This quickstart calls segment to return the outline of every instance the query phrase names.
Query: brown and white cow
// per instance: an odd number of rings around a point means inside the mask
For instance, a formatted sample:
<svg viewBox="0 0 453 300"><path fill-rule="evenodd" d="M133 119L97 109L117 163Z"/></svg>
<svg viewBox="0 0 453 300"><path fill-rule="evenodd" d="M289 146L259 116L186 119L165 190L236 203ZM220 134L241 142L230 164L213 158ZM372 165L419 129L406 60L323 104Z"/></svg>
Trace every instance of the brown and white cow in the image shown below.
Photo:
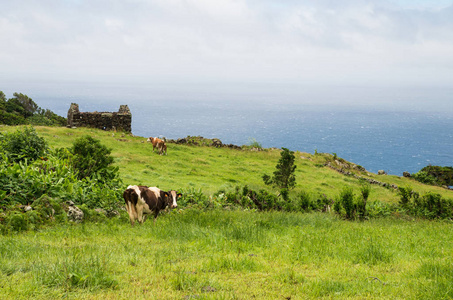
<svg viewBox="0 0 453 300"><path fill-rule="evenodd" d="M164 142L161 139L153 137L149 137L147 140L147 142L151 142L153 146L153 150L154 152L155 148L157 148L159 152L158 143L160 142Z"/></svg>
<svg viewBox="0 0 453 300"><path fill-rule="evenodd" d="M174 191L167 192L163 191L156 187L151 187L131 185L122 193L126 204L126 208L130 218L132 227L137 219L139 223L143 223L147 214L154 213L154 223L160 211L164 209L168 206L172 208L176 208L177 204L176 200L180 194Z"/></svg>

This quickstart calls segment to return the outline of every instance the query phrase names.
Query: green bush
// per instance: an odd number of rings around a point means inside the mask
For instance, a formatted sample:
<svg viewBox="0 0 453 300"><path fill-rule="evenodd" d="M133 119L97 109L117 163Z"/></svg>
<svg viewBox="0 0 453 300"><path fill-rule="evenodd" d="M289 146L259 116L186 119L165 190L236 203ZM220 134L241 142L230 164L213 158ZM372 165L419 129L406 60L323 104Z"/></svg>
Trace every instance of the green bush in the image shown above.
<svg viewBox="0 0 453 300"><path fill-rule="evenodd" d="M369 184L363 184L360 190L362 198L358 198L357 201L357 216L362 220L366 218L367 216L367 203L371 190L371 188Z"/></svg>
<svg viewBox="0 0 453 300"><path fill-rule="evenodd" d="M111 152L106 146L102 145L100 141L87 135L76 140L70 150L74 157L72 163L77 172L79 179L94 177L103 182L114 179L117 175L118 168L110 167L114 160L112 156L110 156Z"/></svg>
<svg viewBox="0 0 453 300"><path fill-rule="evenodd" d="M339 214L344 216L348 219L352 219L355 217L356 207L354 202L354 198L353 189L349 187L344 187L339 196L339 197L335 203L334 208L335 211Z"/></svg>
<svg viewBox="0 0 453 300"><path fill-rule="evenodd" d="M424 171L420 171L412 175L412 178L422 183L431 185L435 185L436 181L436 178L428 173Z"/></svg>
<svg viewBox="0 0 453 300"><path fill-rule="evenodd" d="M440 194L430 192L422 196L415 192L409 187L399 187L399 193L400 199L399 204L410 213L417 216L429 219L434 219L438 218L442 219L453 218L453 200L449 199L442 198Z"/></svg>
<svg viewBox="0 0 453 300"><path fill-rule="evenodd" d="M70 160L59 157L50 153L47 160L43 161L40 160L29 163L23 162L12 164L6 156L0 163L0 205L20 204L24 205L26 204L41 205L42 200L41 197L46 196L52 199L46 206L51 206L55 210L53 200L60 203L71 200L78 204L85 204L91 208L102 208L112 210L116 210L122 202L122 189L123 185L121 181L118 177L106 182L98 179L94 177L81 180L77 177Z"/></svg>
<svg viewBox="0 0 453 300"><path fill-rule="evenodd" d="M297 210L308 212L312 210L313 210L314 203L311 201L310 194L307 192L303 191L297 196L294 207L296 211Z"/></svg>
<svg viewBox="0 0 453 300"><path fill-rule="evenodd" d="M14 113L10 113L6 111L2 110L0 110L0 124L11 125L22 125L27 123L26 119L22 116Z"/></svg>
<svg viewBox="0 0 453 300"><path fill-rule="evenodd" d="M430 165L423 168L418 172L412 175L413 178L418 181L427 184L442 186L449 186L453 185L453 167L432 166Z"/></svg>
<svg viewBox="0 0 453 300"><path fill-rule="evenodd" d="M6 204L19 203L24 205L33 203L37 199L46 194L52 197L72 197L72 193L74 186L79 184L78 180L75 176L72 168L68 165L67 161L61 160L50 155L46 161L36 161L31 163L23 162L12 164L6 156L0 163L0 185L3 197L0 198L0 204Z"/></svg>
<svg viewBox="0 0 453 300"><path fill-rule="evenodd" d="M30 126L26 127L22 130L19 129L12 133L0 134L0 147L4 153L8 158L14 162L18 162L26 160L33 161L41 157L43 157L48 153L49 149L47 143L44 138L38 136L34 128Z"/></svg>
<svg viewBox="0 0 453 300"><path fill-rule="evenodd" d="M386 217L390 216L391 215L393 211L392 206L384 202L377 200L367 203L367 215L369 218Z"/></svg>
<svg viewBox="0 0 453 300"><path fill-rule="evenodd" d="M453 217L453 201L450 199L441 198L443 197L439 194L435 193L428 193L420 197L415 199L413 203L412 209L413 213L419 216L430 219L438 219L436 218L444 219Z"/></svg>
<svg viewBox="0 0 453 300"><path fill-rule="evenodd" d="M28 223L23 213L13 211L7 218L6 222L7 226L11 228L14 231L24 231L28 229Z"/></svg>
<svg viewBox="0 0 453 300"><path fill-rule="evenodd" d="M178 201L178 205L183 207L191 205L200 205L203 207L207 207L208 205L208 197L203 193L201 189L196 189L192 187L190 188L181 190L182 196Z"/></svg>
<svg viewBox="0 0 453 300"><path fill-rule="evenodd" d="M345 217L346 219L351 220L358 218L362 219L362 220L366 218L368 214L367 209L367 202L371 189L369 185L362 185L361 190L361 197L355 197L352 187L344 187L334 205L334 211L338 214Z"/></svg>

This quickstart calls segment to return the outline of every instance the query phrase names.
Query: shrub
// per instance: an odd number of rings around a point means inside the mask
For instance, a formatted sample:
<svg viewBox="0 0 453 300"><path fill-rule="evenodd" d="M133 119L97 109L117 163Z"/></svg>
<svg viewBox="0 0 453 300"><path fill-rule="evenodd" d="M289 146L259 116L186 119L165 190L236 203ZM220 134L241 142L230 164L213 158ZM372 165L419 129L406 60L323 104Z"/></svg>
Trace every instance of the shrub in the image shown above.
<svg viewBox="0 0 453 300"><path fill-rule="evenodd" d="M113 157L110 156L111 152L106 146L102 145L100 141L87 135L76 140L70 150L74 156L73 165L77 171L79 179L81 179L95 176L100 181L106 181L115 178L118 169L109 167L114 161Z"/></svg>
<svg viewBox="0 0 453 300"><path fill-rule="evenodd" d="M430 165L423 168L417 173L413 174L413 178L420 182L427 184L436 185L443 186L441 185L449 186L453 185L453 167L432 166Z"/></svg>
<svg viewBox="0 0 453 300"><path fill-rule="evenodd" d="M122 203L122 193L121 188L123 184L120 179L116 178L107 182L100 181L96 178L87 178L79 180L69 160L58 157L50 154L46 161L36 161L32 163L21 162L17 164L11 164L7 158L0 162L0 205L21 204L32 204L32 206L45 206L56 211L55 202L61 203L66 201L71 200L78 204L85 204L91 208L117 209L119 204ZM48 197L45 201L43 197Z"/></svg>
<svg viewBox="0 0 453 300"><path fill-rule="evenodd" d="M369 195L371 191L371 188L369 184L364 184L361 186L361 190L360 190L362 198L357 200L357 214L360 219L364 219L367 215L367 210L366 205L367 207L367 202Z"/></svg>
<svg viewBox="0 0 453 300"><path fill-rule="evenodd" d="M386 217L391 215L393 210L392 211L392 207L388 204L384 202L377 200L376 201L372 201L368 203L367 204L367 215L371 218L382 217Z"/></svg>
<svg viewBox="0 0 453 300"><path fill-rule="evenodd" d="M418 194L414 193L411 187L399 187L398 190L398 195L400 196L400 200L399 203L403 208L407 208L409 205L412 197L418 198Z"/></svg>
<svg viewBox="0 0 453 300"><path fill-rule="evenodd" d="M20 115L18 115L14 113L10 113L2 110L0 110L0 124L11 125L19 125L26 124L26 121L24 117Z"/></svg>
<svg viewBox="0 0 453 300"><path fill-rule="evenodd" d="M343 215L348 219L352 219L355 217L356 207L355 203L354 202L354 198L353 189L349 187L344 187L342 191L341 192L339 197L335 203L334 209L338 214Z"/></svg>
<svg viewBox="0 0 453 300"><path fill-rule="evenodd" d="M74 175L72 168L68 165L67 161L61 160L50 155L46 161L36 161L32 163L20 162L12 165L6 156L0 163L0 184L3 196L0 199L0 204L10 204L19 203L24 205L31 203L45 194L51 197L57 196L66 197L64 196L72 197L73 186L78 184L78 180Z"/></svg>
<svg viewBox="0 0 453 300"><path fill-rule="evenodd" d="M296 210L299 210L307 212L311 211L313 208L313 204L310 198L310 194L308 192L304 191L301 191L295 201L296 202L295 206Z"/></svg>
<svg viewBox="0 0 453 300"><path fill-rule="evenodd" d="M46 142L43 138L38 136L34 128L30 126L25 128L22 130L18 130L12 133L0 134L0 147L4 152L7 157L14 162L25 161L23 160L33 161L39 158L44 156L48 153L49 149Z"/></svg>
<svg viewBox="0 0 453 300"><path fill-rule="evenodd" d="M453 218L453 201L450 199L445 199L439 194L430 192L426 194L419 198L415 198L412 210L416 215L430 219L441 218Z"/></svg>
<svg viewBox="0 0 453 300"><path fill-rule="evenodd" d="M328 199L326 195L324 194L319 194L315 201L312 204L313 210L315 210L325 212L329 210L330 210L330 206L335 202L331 199Z"/></svg>
<svg viewBox="0 0 453 300"><path fill-rule="evenodd" d="M422 183L431 185L435 185L436 181L436 178L428 173L424 171L420 171L412 175L412 177L416 180Z"/></svg>
<svg viewBox="0 0 453 300"><path fill-rule="evenodd" d="M445 199L439 194L430 192L420 197L418 193L413 191L409 186L404 188L400 187L399 190L400 200L399 204L405 209L414 215L425 218L431 219L440 218L444 219L453 217L453 200L449 199Z"/></svg>
<svg viewBox="0 0 453 300"><path fill-rule="evenodd" d="M200 205L204 207L206 207L207 206L208 198L202 191L201 189L196 189L192 187L191 188L185 189L181 189L182 196L178 201L178 205L182 206L182 207L190 205Z"/></svg>
<svg viewBox="0 0 453 300"><path fill-rule="evenodd" d="M351 187L344 187L339 196L337 200L334 204L334 209L337 214L343 216L347 219L352 220L358 217L363 220L367 215L367 201L371 190L369 185L363 185L361 189L361 197L355 198L353 190Z"/></svg>

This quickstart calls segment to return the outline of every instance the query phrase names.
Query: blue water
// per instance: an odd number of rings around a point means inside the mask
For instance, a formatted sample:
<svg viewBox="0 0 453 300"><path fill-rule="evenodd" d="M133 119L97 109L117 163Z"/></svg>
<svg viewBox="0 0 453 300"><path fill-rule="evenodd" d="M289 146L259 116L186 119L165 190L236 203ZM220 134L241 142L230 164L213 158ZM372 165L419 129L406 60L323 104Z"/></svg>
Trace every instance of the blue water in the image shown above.
<svg viewBox="0 0 453 300"><path fill-rule="evenodd" d="M255 139L265 147L284 147L305 152L322 152L335 153L340 157L361 165L371 172L376 172L381 169L391 174L401 175L405 171L413 173L430 164L434 165L453 166L453 117L440 113L392 111L377 111L364 108L311 106L282 106L277 104L259 105L245 104L239 105L203 103L195 105L180 103L166 113L169 104L136 110L132 106L133 118L133 133L142 136L165 136L170 139L192 135L199 135L210 138L216 137L227 143L241 145L249 143L251 138Z"/></svg>
<svg viewBox="0 0 453 300"><path fill-rule="evenodd" d="M278 96L262 97L249 97L225 95L210 95L197 98L198 91L185 97L162 94L150 95L139 91L135 94L108 94L101 88L101 92L76 96L69 96L64 90L53 96L36 94L32 97L41 107L50 109L65 117L71 102L78 103L81 111L117 111L120 104L128 104L132 114L132 134L145 137L154 136L163 136L174 139L191 135L199 135L208 138L220 138L223 143L240 145L249 144L251 139L255 139L264 147L282 147L311 153L318 152L335 153L340 157L360 165L373 173L383 169L390 174L401 175L405 171L413 173L428 165L453 166L453 107L451 93L443 93L439 100L425 101L434 97L428 91L420 97L418 92L408 96L406 92L401 96L394 92L389 96L384 94L375 96L376 101L348 101L348 91L329 97L306 95L304 99L294 99L290 97L283 102Z"/></svg>

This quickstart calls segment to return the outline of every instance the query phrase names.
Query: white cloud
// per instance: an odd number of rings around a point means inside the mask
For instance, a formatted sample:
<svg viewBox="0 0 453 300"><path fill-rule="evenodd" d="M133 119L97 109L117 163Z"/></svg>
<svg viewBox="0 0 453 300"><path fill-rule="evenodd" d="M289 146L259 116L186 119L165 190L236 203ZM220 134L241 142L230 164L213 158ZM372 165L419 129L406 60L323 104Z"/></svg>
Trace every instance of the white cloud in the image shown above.
<svg viewBox="0 0 453 300"><path fill-rule="evenodd" d="M295 82L306 81L322 84L438 84L453 85L453 2L442 1L442 6L428 6L429 2L417 1L417 5L411 5L406 1L318 1L222 0L86 1L62 1L50 0L37 2L29 0L5 5L0 20L0 77L24 76L54 79L109 81L138 80L158 82L193 81Z"/></svg>

